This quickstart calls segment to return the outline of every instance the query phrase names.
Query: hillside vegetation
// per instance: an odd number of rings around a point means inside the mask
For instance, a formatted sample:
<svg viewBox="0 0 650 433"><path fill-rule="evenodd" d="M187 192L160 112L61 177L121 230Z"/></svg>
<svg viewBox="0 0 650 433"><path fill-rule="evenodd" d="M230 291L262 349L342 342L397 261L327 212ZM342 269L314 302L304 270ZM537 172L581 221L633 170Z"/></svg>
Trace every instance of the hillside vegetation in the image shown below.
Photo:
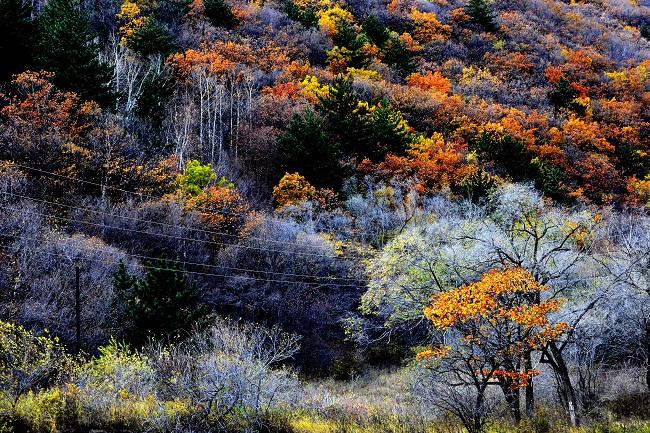
<svg viewBox="0 0 650 433"><path fill-rule="evenodd" d="M452 433L649 433L650 427L650 4L647 0L249 0L0 0L0 269L0 433L154 432L213 433Z"/></svg>

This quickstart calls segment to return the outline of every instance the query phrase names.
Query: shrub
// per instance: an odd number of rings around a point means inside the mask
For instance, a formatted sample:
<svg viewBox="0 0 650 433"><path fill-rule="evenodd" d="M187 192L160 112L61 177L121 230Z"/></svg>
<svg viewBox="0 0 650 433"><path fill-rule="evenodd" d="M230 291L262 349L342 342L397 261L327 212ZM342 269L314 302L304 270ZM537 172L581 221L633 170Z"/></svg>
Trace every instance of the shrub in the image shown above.
<svg viewBox="0 0 650 433"><path fill-rule="evenodd" d="M625 393L612 400L606 402L605 407L609 409L615 416L624 418L635 417L642 419L646 419L650 418L650 395L646 392L641 393Z"/></svg>
<svg viewBox="0 0 650 433"><path fill-rule="evenodd" d="M34 392L30 391L19 399L15 408L14 415L18 422L31 432L46 433L53 433L61 430L61 425L64 421L66 413L66 401L64 393L58 388L53 388Z"/></svg>
<svg viewBox="0 0 650 433"><path fill-rule="evenodd" d="M303 201L314 199L316 196L316 189L302 176L298 173L294 173L292 174L286 173L279 182L273 189L273 198L278 207L297 204Z"/></svg>
<svg viewBox="0 0 650 433"><path fill-rule="evenodd" d="M468 176L461 184L462 192L463 196L473 202L478 203L481 199L486 198L489 194L497 185L497 178L484 171L479 169Z"/></svg>
<svg viewBox="0 0 650 433"><path fill-rule="evenodd" d="M158 431L167 431L182 417L189 413L189 405L185 402L174 397L164 401L158 398L158 376L151 359L140 352L133 351L123 344L112 342L99 350L99 356L82 365L74 374L73 383L66 390L69 399L77 404L80 409L79 425L88 427L99 426L107 428L130 429L140 432L146 428Z"/></svg>
<svg viewBox="0 0 650 433"><path fill-rule="evenodd" d="M253 325L244 325L220 319L207 330L197 332L185 343L165 349L157 350L154 356L161 386L166 394L189 402L199 410L194 415L194 422L204 429L221 431L226 430L242 431L262 422L262 417L289 404L297 398L293 394L298 386L291 371L280 367L281 363L294 355L298 349L298 338L274 328L270 329Z"/></svg>
<svg viewBox="0 0 650 433"><path fill-rule="evenodd" d="M183 174L179 174L176 179L175 183L181 191L190 196L196 196L200 194L204 188L216 180L217 178L216 174L209 164L203 165L198 160L192 160L187 165Z"/></svg>
<svg viewBox="0 0 650 433"><path fill-rule="evenodd" d="M198 212L203 222L212 229L221 233L236 234L242 229L246 221L246 215L250 210L246 201L237 189L231 183L226 186L214 186L205 188L203 192L196 196L188 199L185 204L185 209Z"/></svg>
<svg viewBox="0 0 650 433"><path fill-rule="evenodd" d="M67 359L65 351L63 347L56 338L51 338L46 335L38 336L21 326L0 321L0 398L3 394L7 399L15 402L24 394L40 386L44 385L60 372Z"/></svg>

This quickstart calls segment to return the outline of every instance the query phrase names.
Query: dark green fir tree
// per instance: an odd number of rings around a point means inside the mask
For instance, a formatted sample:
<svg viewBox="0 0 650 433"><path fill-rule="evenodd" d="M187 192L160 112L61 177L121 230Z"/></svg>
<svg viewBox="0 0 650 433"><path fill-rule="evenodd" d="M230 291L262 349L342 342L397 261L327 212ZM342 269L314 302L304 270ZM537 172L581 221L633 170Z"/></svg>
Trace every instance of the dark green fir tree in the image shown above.
<svg viewBox="0 0 650 433"><path fill-rule="evenodd" d="M158 128L160 127L165 116L165 112L166 106L174 91L174 78L164 71L150 73L144 79L135 109L136 114L140 119L145 120L150 123L153 127Z"/></svg>
<svg viewBox="0 0 650 433"><path fill-rule="evenodd" d="M386 26L380 23L379 19L374 15L369 15L362 24L362 29L363 31L372 43L381 48L387 42L390 37L390 33Z"/></svg>
<svg viewBox="0 0 650 433"><path fill-rule="evenodd" d="M111 82L113 74L112 68L98 59L99 51L89 26L87 17L80 11L80 7L75 0L49 0L38 20L39 38L37 46L36 62L37 67L55 73L54 84L62 89L73 91L80 95L84 100L93 100L105 107L112 107L116 99L116 95L112 88Z"/></svg>
<svg viewBox="0 0 650 433"><path fill-rule="evenodd" d="M284 3L284 11L292 20L297 21L303 24L306 28L316 27L318 22L316 11L313 7L309 6L303 9L298 6L291 0L286 0Z"/></svg>
<svg viewBox="0 0 650 433"><path fill-rule="evenodd" d="M361 156L367 148L368 136L366 117L366 113L358 107L358 99L354 91L352 78L339 75L334 79L327 94L319 99L317 108L326 120L326 129L343 153L347 155Z"/></svg>
<svg viewBox="0 0 650 433"><path fill-rule="evenodd" d="M336 32L333 38L333 41L335 45L346 49L346 64L348 67L359 68L363 68L369 65L371 59L363 50L364 45L370 41L364 33L358 34L351 24L344 20L340 20L337 24L336 28Z"/></svg>
<svg viewBox="0 0 650 433"><path fill-rule="evenodd" d="M227 29L231 29L237 26L239 22L233 13L229 4L224 0L204 0L205 14L211 24L217 27L222 27Z"/></svg>
<svg viewBox="0 0 650 433"><path fill-rule="evenodd" d="M305 27L310 28L317 27L318 23L318 19L316 10L312 7L308 7L304 9L306 10L301 11L300 17L300 21Z"/></svg>
<svg viewBox="0 0 650 433"><path fill-rule="evenodd" d="M158 72L154 72L147 75L142 84L135 108L135 114L141 120L140 139L147 144L146 148L149 155L155 155L160 151L167 147L166 142L163 137L163 123L166 116L167 105L173 94L175 87L175 79L167 72L163 70Z"/></svg>
<svg viewBox="0 0 650 433"><path fill-rule="evenodd" d="M481 27L488 32L495 32L498 28L492 8L488 1L489 0L468 0L468 1L465 7L465 11L473 23Z"/></svg>
<svg viewBox="0 0 650 433"><path fill-rule="evenodd" d="M639 26L640 34L641 36L647 40L649 40L650 42L650 24L642 24Z"/></svg>
<svg viewBox="0 0 650 433"><path fill-rule="evenodd" d="M391 36L385 44L383 51L384 56L383 58L383 62L394 69L403 76L406 76L414 72L416 68L412 57L398 36Z"/></svg>
<svg viewBox="0 0 650 433"><path fill-rule="evenodd" d="M142 26L138 28L128 40L127 47L144 56L159 54L164 56L170 53L174 50L173 38L166 27L158 22L154 17L149 17Z"/></svg>
<svg viewBox="0 0 650 433"><path fill-rule="evenodd" d="M22 0L0 0L0 60L0 81L4 81L10 79L11 75L19 72L32 62L34 26L31 17L31 4Z"/></svg>
<svg viewBox="0 0 650 433"><path fill-rule="evenodd" d="M294 115L288 124L287 129L278 137L278 148L280 160L280 176L286 172L298 172L305 176L312 185L321 188L325 187L337 189L341 187L345 173L340 164L341 154L337 144L330 140L326 131L323 119L308 108L304 113Z"/></svg>
<svg viewBox="0 0 650 433"><path fill-rule="evenodd" d="M532 156L523 141L510 135L496 136L486 132L483 132L470 147L474 150L483 161L495 163L498 169L509 176L515 181L520 181L529 180L531 176L536 172L532 164Z"/></svg>
<svg viewBox="0 0 650 433"><path fill-rule="evenodd" d="M118 264L118 268L113 278L112 283L114 298L112 309L115 313L118 319L116 334L120 334L123 329L130 329L131 325L127 323L130 319L126 313L127 300L132 296L133 288L137 281L136 277L127 271L125 264L121 259Z"/></svg>
<svg viewBox="0 0 650 433"><path fill-rule="evenodd" d="M372 160L379 161L388 153L400 154L404 152L408 146L413 140L413 136L409 130L408 126L401 113L397 110L393 109L387 101L383 99L376 107L370 115L368 131L369 135L370 146L364 156L369 156Z"/></svg>
<svg viewBox="0 0 650 433"><path fill-rule="evenodd" d="M137 346L144 344L150 338L175 338L184 334L205 313L200 303L200 297L196 284L188 279L185 273L176 262L162 258L146 264L147 272L142 279L136 279L128 274L123 265L118 266L118 270L113 281L114 289L119 301L123 307L117 311L122 311L122 322L125 329L124 336L127 341Z"/></svg>

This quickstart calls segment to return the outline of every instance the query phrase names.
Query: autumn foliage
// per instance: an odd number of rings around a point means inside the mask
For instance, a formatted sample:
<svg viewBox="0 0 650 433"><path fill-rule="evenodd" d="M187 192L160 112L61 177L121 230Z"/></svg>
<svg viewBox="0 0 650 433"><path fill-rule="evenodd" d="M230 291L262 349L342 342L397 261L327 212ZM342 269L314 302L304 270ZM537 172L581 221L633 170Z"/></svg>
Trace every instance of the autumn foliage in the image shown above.
<svg viewBox="0 0 650 433"><path fill-rule="evenodd" d="M303 201L313 199L316 197L316 189L311 185L307 181L304 177L297 173L286 173L279 182L273 189L273 197L276 204L280 207L297 204Z"/></svg>
<svg viewBox="0 0 650 433"><path fill-rule="evenodd" d="M438 331L454 329L459 331L457 339L448 347L436 347L420 353L417 358L424 359L452 357L474 357L478 350L483 356L482 360L491 359L489 368L481 365L481 374L504 382L507 387L523 387L538 373L525 368L524 357L532 351L541 350L548 342L556 340L568 330L568 324L561 322L554 322L549 316L558 311L562 305L561 301L554 299L541 300L548 288L538 283L529 272L521 268L492 270L483 275L478 281L461 287L433 295L431 305L424 309L424 315Z"/></svg>

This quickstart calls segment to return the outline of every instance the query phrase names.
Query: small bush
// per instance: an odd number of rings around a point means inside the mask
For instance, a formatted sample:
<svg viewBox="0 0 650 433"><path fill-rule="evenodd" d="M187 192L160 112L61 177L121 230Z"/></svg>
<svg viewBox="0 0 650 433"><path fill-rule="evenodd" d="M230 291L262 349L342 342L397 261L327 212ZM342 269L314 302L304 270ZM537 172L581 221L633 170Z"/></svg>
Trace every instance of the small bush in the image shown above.
<svg viewBox="0 0 650 433"><path fill-rule="evenodd" d="M623 394L612 400L606 402L605 407L611 411L616 417L623 418L629 418L650 419L650 394L643 392L639 392L637 393L629 393Z"/></svg>
<svg viewBox="0 0 650 433"><path fill-rule="evenodd" d="M18 424L22 424L29 432L47 433L59 431L66 412L66 400L64 395L59 388L55 388L36 392L30 392L20 398L17 403L14 412Z"/></svg>

